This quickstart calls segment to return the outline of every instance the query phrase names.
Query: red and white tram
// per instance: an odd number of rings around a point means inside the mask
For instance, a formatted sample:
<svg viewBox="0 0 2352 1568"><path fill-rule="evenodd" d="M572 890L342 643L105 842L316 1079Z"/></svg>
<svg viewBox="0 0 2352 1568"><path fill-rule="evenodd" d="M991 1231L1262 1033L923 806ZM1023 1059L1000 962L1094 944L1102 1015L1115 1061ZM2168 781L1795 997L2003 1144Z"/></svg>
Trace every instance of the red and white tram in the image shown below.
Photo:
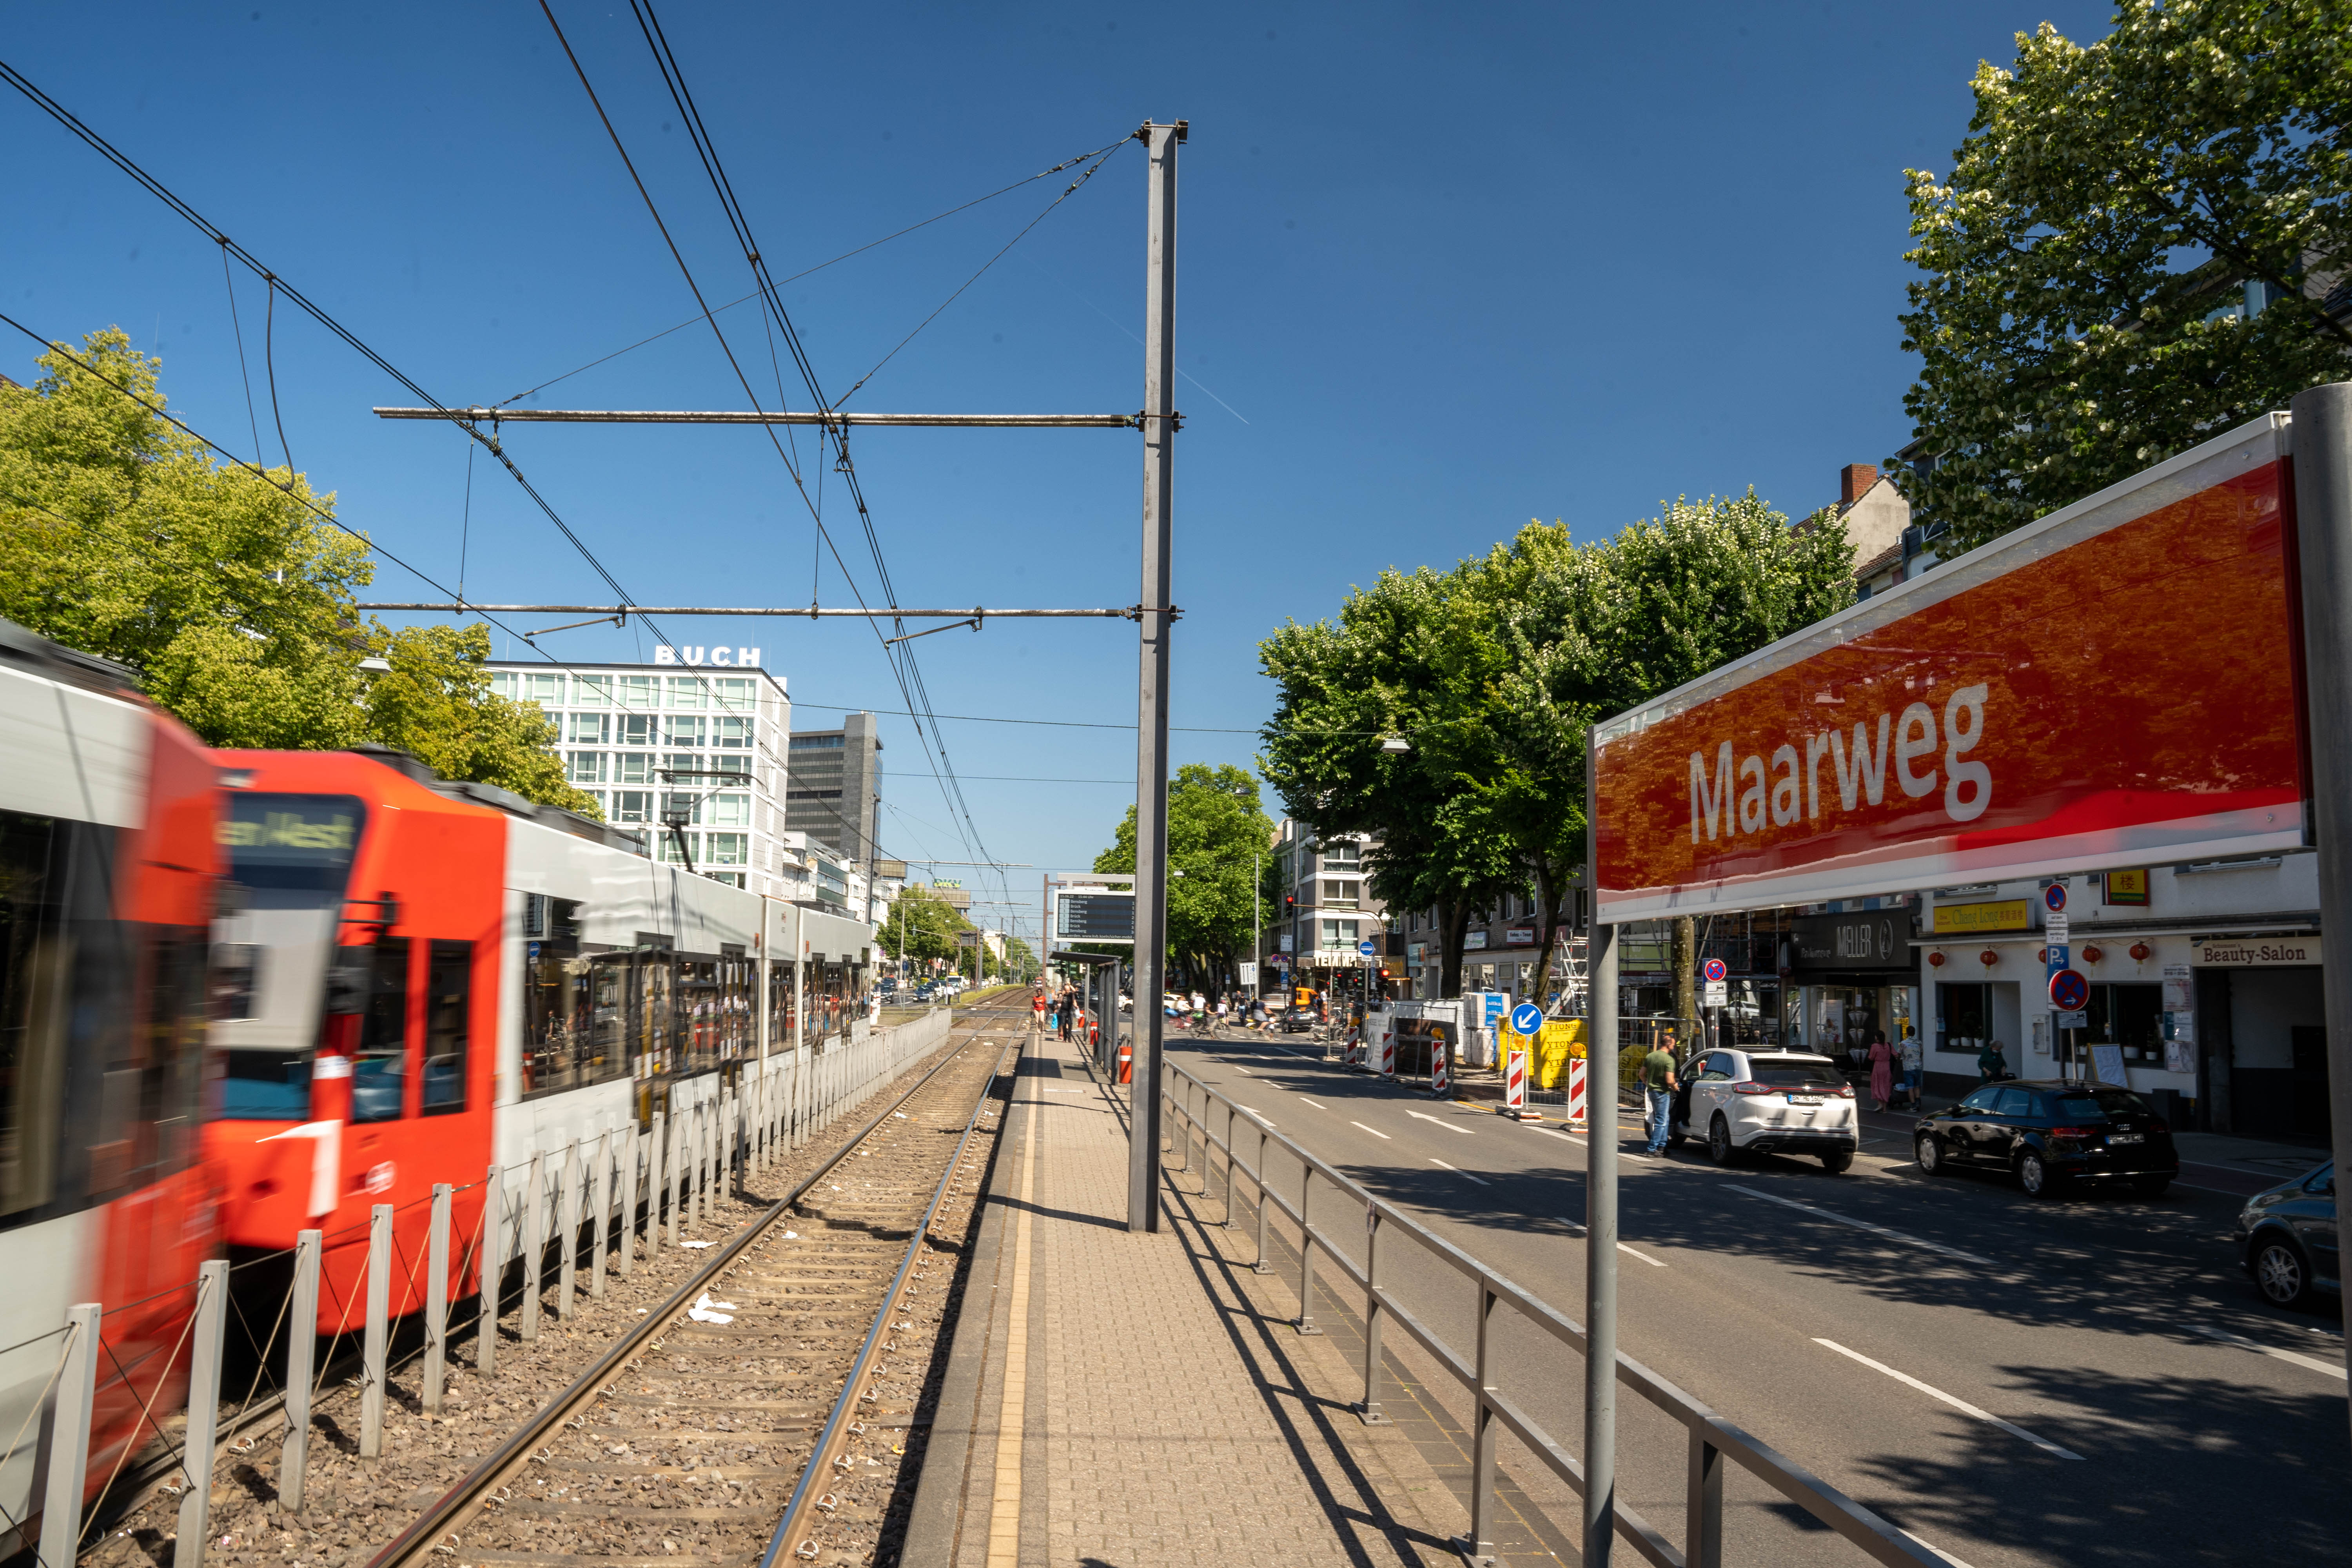
<svg viewBox="0 0 2352 1568"><path fill-rule="evenodd" d="M187 1356L173 1356L193 1306L197 1265L215 1249L215 1201L199 1156L198 1127L205 1079L206 950L215 905L215 789L211 755L198 739L142 698L128 670L0 624L0 1427L16 1437L0 1462L0 1556L34 1543L45 1439L37 1440L69 1307L92 1300L104 1307L85 1497L98 1493L126 1453L151 1433L141 1412L175 1409L186 1394Z"/></svg>
<svg viewBox="0 0 2352 1568"><path fill-rule="evenodd" d="M511 1215L528 1160L708 1100L747 1070L781 1070L787 1054L848 1035L862 1015L873 928L746 891L651 858L635 835L485 785L445 781L406 754L382 749L350 752L218 752L229 875L244 887L220 950L238 977L214 1032L226 1074L206 1150L224 1184L225 1229L233 1258L283 1251L308 1227L325 1232L319 1331L356 1330L371 1205L394 1205L393 1313L422 1307L431 1186L460 1187L452 1213L458 1237L478 1234L486 1167L504 1167ZM451 1247L449 1299L471 1296L480 1277L464 1246Z"/></svg>

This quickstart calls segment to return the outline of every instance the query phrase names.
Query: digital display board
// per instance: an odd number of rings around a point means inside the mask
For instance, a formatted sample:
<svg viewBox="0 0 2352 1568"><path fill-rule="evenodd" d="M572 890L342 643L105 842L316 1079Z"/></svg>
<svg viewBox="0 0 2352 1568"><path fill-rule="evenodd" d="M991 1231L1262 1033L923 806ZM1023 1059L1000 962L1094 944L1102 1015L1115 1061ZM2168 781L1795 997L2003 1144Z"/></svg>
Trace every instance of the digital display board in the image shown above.
<svg viewBox="0 0 2352 1568"><path fill-rule="evenodd" d="M1131 942L1135 937L1135 899L1132 892L1103 891L1057 891L1055 937L1058 940Z"/></svg>

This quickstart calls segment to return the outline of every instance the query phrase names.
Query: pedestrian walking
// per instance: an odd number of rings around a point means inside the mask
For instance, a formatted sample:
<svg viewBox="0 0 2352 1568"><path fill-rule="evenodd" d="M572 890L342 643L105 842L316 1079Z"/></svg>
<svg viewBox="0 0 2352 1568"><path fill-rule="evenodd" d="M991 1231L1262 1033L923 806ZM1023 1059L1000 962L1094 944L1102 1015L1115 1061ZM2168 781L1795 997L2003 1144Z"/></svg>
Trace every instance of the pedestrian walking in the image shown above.
<svg viewBox="0 0 2352 1568"><path fill-rule="evenodd" d="M1665 1147L1670 1123L1673 1100L1678 1087L1672 1048L1675 1037L1669 1031L1654 1045L1643 1062L1639 1077L1646 1094L1648 1131L1647 1152L1654 1155L1661 1153Z"/></svg>
<svg viewBox="0 0 2352 1568"><path fill-rule="evenodd" d="M1898 1056L1903 1073L1902 1083L1908 1109L1916 1113L1921 1109L1921 1095L1924 1072L1924 1052L1917 1036L1910 1026L1905 1025Z"/></svg>
<svg viewBox="0 0 2352 1568"><path fill-rule="evenodd" d="M2012 1076L2008 1068L2001 1042L1997 1039L1990 1039L1977 1058L1981 1081L1988 1083L2008 1079Z"/></svg>
<svg viewBox="0 0 2352 1568"><path fill-rule="evenodd" d="M1891 1109L1894 1095L1893 1083L1895 1054L1882 1031L1873 1030L1866 1056L1870 1066L1870 1086L1875 1111L1884 1112Z"/></svg>

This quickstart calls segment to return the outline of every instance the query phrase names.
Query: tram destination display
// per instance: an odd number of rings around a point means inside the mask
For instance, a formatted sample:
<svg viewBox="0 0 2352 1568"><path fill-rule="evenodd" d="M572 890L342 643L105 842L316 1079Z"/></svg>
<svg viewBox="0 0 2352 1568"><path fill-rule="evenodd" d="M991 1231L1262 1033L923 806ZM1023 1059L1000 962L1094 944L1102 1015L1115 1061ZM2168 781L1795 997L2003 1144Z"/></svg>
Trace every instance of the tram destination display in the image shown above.
<svg viewBox="0 0 2352 1568"><path fill-rule="evenodd" d="M1056 910L1055 932L1055 940L1132 942L1135 936L1135 898L1130 891L1062 891L1055 894Z"/></svg>

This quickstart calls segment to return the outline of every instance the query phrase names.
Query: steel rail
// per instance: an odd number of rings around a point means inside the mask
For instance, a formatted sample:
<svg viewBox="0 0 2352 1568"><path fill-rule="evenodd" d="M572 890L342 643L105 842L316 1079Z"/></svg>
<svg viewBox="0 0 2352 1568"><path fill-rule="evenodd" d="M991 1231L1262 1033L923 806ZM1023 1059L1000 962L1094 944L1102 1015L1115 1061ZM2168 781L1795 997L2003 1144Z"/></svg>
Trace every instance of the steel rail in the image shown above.
<svg viewBox="0 0 2352 1568"><path fill-rule="evenodd" d="M658 1308L629 1327L589 1370L520 1426L506 1441L368 1561L367 1568L394 1568L428 1560L443 1536L469 1518L488 1493L527 1464L537 1446L597 1394L657 1334L666 1331L711 1282L893 1113L978 1041L978 1033L953 1050L836 1149L789 1193L747 1224ZM484 1323L484 1331L494 1331L494 1323Z"/></svg>
<svg viewBox="0 0 2352 1568"><path fill-rule="evenodd" d="M872 1367L877 1348L950 1188L959 1172L989 1097L984 1093L975 1104L947 1169L943 1173L920 1224L916 1227L904 1256L801 1478L761 1560L761 1568L772 1568L803 1545L804 1512L810 1503L822 1500L821 1478L835 1460ZM1005 1048L1017 1051L1017 1043Z"/></svg>

